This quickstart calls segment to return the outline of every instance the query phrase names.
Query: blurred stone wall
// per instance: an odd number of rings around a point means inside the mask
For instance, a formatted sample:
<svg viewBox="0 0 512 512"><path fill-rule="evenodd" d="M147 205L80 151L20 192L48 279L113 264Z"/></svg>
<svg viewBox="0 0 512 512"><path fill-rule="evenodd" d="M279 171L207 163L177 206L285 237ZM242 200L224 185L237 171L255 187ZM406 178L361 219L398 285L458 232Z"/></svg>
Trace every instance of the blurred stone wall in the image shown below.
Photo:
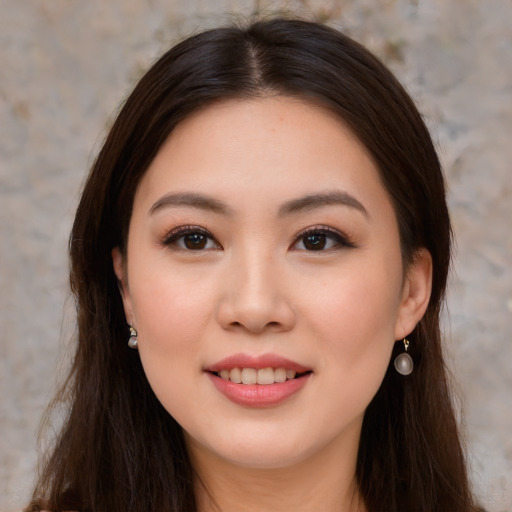
<svg viewBox="0 0 512 512"><path fill-rule="evenodd" d="M117 106L149 63L173 42L193 32L251 14L256 8L271 13L283 9L308 17L321 17L364 43L392 68L416 99L434 134L447 175L457 249L446 323L448 351L464 396L469 449L476 489L490 512L512 511L512 239L510 223L512 216L512 2L508 0L344 0L336 1L174 0L0 0L0 429L0 510L19 510L30 493L36 460L36 431L41 414L54 391L66 346L73 335L73 320L67 288L67 238L80 188Z"/></svg>

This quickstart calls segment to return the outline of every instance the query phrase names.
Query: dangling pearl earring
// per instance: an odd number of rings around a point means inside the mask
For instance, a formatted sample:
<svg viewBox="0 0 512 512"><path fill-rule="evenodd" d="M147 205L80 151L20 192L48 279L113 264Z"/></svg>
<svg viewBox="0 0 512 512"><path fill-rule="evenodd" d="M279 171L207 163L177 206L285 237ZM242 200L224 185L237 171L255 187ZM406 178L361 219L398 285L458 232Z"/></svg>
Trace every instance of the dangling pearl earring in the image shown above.
<svg viewBox="0 0 512 512"><path fill-rule="evenodd" d="M402 375L406 376L411 374L413 370L414 365L413 361L411 357L407 352L409 345L409 341L404 337L403 344L404 342L405 351L397 356L394 361L394 365L397 372Z"/></svg>
<svg viewBox="0 0 512 512"><path fill-rule="evenodd" d="M135 328L134 329L131 325L129 326L130 332L130 336L128 342L128 347L132 349L137 349L138 347L138 340L137 338L138 334Z"/></svg>

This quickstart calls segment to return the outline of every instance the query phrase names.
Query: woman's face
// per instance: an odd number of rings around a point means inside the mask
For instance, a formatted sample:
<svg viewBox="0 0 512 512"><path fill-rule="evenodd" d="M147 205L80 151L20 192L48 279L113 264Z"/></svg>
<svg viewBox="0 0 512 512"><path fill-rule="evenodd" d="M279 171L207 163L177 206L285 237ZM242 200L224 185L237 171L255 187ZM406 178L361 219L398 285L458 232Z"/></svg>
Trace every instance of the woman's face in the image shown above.
<svg viewBox="0 0 512 512"><path fill-rule="evenodd" d="M424 255L404 277L397 224L391 202L364 147L339 120L322 108L291 98L275 97L256 100L229 101L206 108L178 125L155 158L136 191L125 258L116 248L113 252L115 271L121 282L127 320L138 330L139 352L150 385L165 408L183 427L188 446L198 456L205 454L247 467L284 467L329 450L352 453L357 445L364 411L381 384L389 362L393 343L408 334L422 315L429 297L430 259Z"/></svg>

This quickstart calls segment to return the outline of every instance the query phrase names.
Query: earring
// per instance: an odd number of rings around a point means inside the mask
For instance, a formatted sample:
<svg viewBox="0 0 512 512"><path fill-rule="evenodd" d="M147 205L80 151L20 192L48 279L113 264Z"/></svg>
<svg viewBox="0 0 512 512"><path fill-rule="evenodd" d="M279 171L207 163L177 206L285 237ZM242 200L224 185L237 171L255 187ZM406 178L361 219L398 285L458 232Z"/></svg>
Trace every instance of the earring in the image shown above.
<svg viewBox="0 0 512 512"><path fill-rule="evenodd" d="M130 332L130 336L128 342L128 347L132 349L137 349L138 347L138 340L137 338L138 334L135 328L134 329L131 325L129 326Z"/></svg>
<svg viewBox="0 0 512 512"><path fill-rule="evenodd" d="M405 337L403 341L404 344L405 352L401 353L395 358L394 363L395 368L398 373L405 376L411 374L413 370L414 365L413 361L411 357L407 352L409 346L409 342Z"/></svg>

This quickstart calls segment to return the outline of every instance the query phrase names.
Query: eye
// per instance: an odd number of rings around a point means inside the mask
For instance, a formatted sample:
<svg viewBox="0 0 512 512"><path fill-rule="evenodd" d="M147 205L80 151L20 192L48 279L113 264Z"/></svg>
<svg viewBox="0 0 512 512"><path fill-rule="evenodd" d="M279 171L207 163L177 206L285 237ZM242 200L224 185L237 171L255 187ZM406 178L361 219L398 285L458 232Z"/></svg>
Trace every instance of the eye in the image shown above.
<svg viewBox="0 0 512 512"><path fill-rule="evenodd" d="M320 228L309 228L298 235L296 242L292 245L292 249L296 250L317 251L324 251L341 247L353 247L353 244L342 234L331 228L324 227Z"/></svg>
<svg viewBox="0 0 512 512"><path fill-rule="evenodd" d="M208 231L196 226L180 226L180 227L173 229L166 237L163 242L163 245L168 246L173 246L176 248L188 251L192 251L213 250L221 248Z"/></svg>

